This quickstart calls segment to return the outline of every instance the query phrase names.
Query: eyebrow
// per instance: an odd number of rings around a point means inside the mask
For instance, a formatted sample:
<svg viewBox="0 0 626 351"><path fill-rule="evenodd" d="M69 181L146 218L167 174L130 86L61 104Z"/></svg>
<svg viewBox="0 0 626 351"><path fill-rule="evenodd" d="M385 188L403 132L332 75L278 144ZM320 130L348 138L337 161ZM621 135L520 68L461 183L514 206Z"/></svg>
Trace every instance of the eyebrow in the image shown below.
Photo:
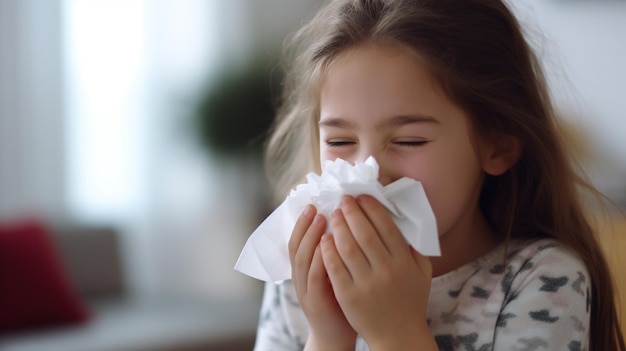
<svg viewBox="0 0 626 351"><path fill-rule="evenodd" d="M377 127L380 128L395 128L404 126L410 124L424 123L435 124L440 124L440 121L431 116L418 114L420 115L405 115L395 116L380 123ZM347 120L339 117L328 117L319 121L319 127L333 127L343 129L355 129L354 124Z"/></svg>

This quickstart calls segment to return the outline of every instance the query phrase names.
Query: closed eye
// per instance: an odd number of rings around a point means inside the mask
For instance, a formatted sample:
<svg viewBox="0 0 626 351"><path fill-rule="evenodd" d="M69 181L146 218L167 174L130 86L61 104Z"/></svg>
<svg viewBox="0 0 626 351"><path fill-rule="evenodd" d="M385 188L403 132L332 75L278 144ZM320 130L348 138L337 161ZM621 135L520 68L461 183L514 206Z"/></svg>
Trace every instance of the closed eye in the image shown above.
<svg viewBox="0 0 626 351"><path fill-rule="evenodd" d="M429 142L430 141L424 140L404 140L402 141L395 141L394 144L406 147L418 147L423 146Z"/></svg>
<svg viewBox="0 0 626 351"><path fill-rule="evenodd" d="M330 147L339 147L351 145L355 144L355 142L346 140L329 140L331 141L326 141L326 144Z"/></svg>

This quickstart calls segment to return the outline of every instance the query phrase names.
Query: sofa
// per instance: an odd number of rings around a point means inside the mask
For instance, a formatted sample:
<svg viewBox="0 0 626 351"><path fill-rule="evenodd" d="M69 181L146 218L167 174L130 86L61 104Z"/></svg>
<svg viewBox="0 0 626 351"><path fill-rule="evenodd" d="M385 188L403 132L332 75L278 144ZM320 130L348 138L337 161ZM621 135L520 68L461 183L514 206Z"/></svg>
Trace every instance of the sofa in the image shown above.
<svg viewBox="0 0 626 351"><path fill-rule="evenodd" d="M51 231L35 224L33 228L39 228L39 247L48 248L45 240L49 238L52 254L36 252L31 256L15 253L33 244L6 248L8 240L0 235L0 255L5 245L5 256L0 257L0 295L4 291L11 295L7 279L13 279L15 285L28 284L28 289L21 292L13 290L14 301L9 301L9 314L13 309L13 317L8 317L9 326L25 314L42 314L43 310L56 311L54 324L49 317L46 323L29 325L23 323L16 328L10 329L0 327L0 351L231 351L252 350L260 303L260 299L252 301L229 301L183 297L139 297L129 293L125 279L119 234L115 229L104 227L89 227L73 225L55 226ZM43 300L53 298L57 282L40 282L41 286L27 279L35 279L39 272L50 272L50 267L58 264L57 281L67 281L68 286L59 290L67 298L49 303L40 308L30 308ZM18 273L7 278L6 270L2 273L3 261L5 266L27 266L33 269L30 274ZM20 302L20 294L30 301L23 313L16 307ZM69 304L71 311L62 318L58 311L60 304ZM48 255L50 260L37 267L33 261ZM12 237L23 241L24 235Z"/></svg>

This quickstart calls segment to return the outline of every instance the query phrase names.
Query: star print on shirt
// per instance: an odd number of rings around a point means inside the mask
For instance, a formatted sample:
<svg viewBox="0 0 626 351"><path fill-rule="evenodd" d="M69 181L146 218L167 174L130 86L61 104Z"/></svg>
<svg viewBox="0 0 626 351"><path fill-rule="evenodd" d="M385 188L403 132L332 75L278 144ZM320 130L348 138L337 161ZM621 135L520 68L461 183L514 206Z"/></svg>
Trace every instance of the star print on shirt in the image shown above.
<svg viewBox="0 0 626 351"><path fill-rule="evenodd" d="M552 292L556 292L562 287L566 285L569 280L568 276L564 276L556 278L552 278L544 276L541 276L540 279L544 284L540 289L540 291Z"/></svg>
<svg viewBox="0 0 626 351"><path fill-rule="evenodd" d="M530 317L534 320L550 323L553 323L560 319L559 318L558 316L550 316L550 314L549 310L545 309L543 310L537 311L533 311L529 312Z"/></svg>

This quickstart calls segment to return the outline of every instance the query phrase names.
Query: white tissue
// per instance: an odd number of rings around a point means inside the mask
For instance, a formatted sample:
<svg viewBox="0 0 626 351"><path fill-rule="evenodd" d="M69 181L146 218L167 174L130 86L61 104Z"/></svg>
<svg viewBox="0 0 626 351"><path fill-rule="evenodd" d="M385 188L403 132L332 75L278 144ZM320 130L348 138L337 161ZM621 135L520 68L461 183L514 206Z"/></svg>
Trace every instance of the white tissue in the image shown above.
<svg viewBox="0 0 626 351"><path fill-rule="evenodd" d="M288 242L297 219L308 204L314 204L318 212L329 218L333 210L338 208L343 195L357 196L363 194L371 195L379 201L389 210L395 223L409 244L424 256L440 256L440 250L435 217L429 204L421 183L410 178L402 178L384 187L377 181L379 166L371 155L364 163L358 163L353 166L344 160L326 161L321 176L310 172L306 177L308 183L299 185L273 213L269 215L251 235L245 245L235 266L236 270L260 280L277 283L291 278L291 269L288 250Z"/></svg>

